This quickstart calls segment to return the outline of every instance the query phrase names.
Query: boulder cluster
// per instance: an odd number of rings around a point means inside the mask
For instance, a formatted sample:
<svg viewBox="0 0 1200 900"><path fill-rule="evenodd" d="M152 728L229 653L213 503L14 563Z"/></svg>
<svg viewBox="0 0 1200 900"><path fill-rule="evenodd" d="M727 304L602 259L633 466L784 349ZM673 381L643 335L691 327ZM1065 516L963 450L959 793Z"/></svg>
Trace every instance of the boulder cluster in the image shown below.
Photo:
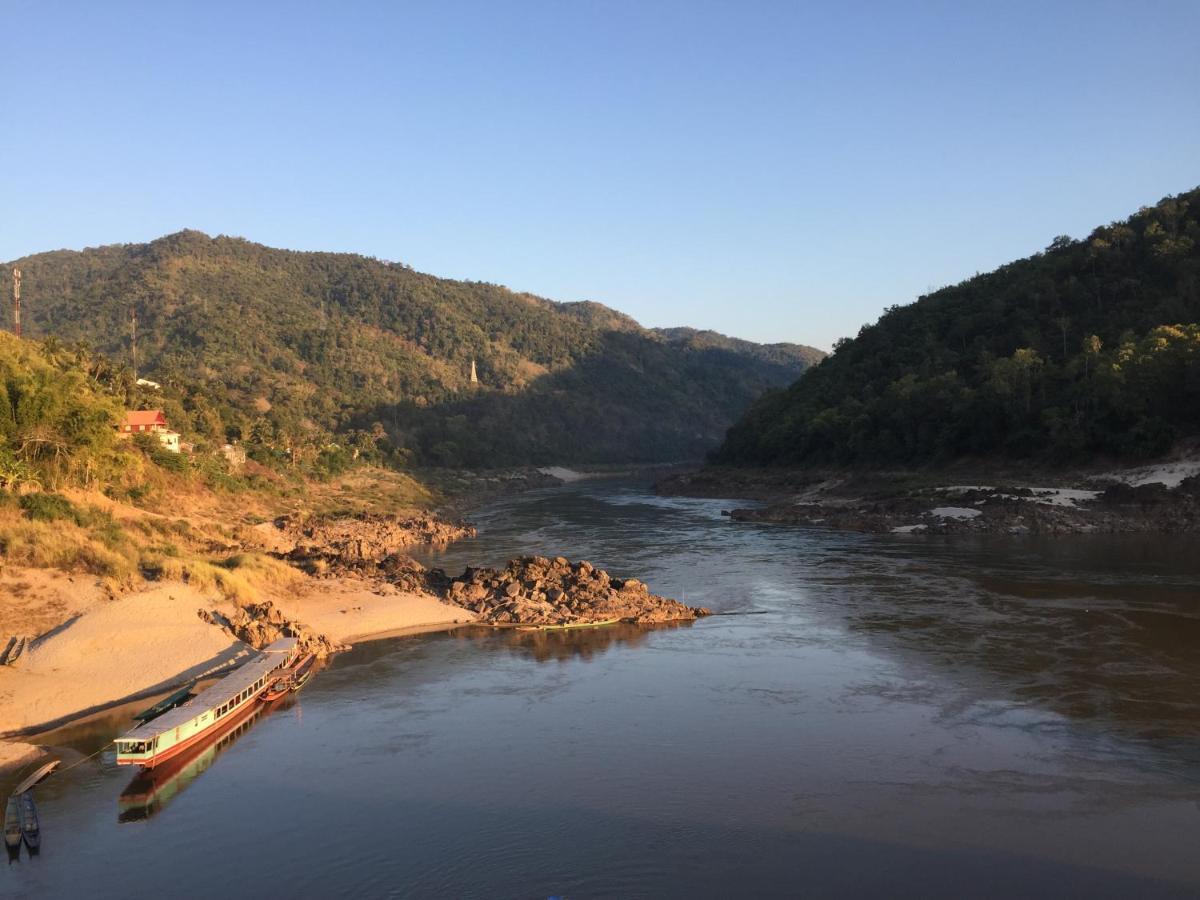
<svg viewBox="0 0 1200 900"><path fill-rule="evenodd" d="M323 657L337 648L325 636L314 631L306 625L288 618L269 600L238 607L228 616L218 612L201 609L197 612L202 621L220 626L233 637L257 649L262 649L280 638L291 637L297 638L302 649Z"/></svg>
<svg viewBox="0 0 1200 900"><path fill-rule="evenodd" d="M562 557L552 559L532 556L512 560L504 569L468 568L461 577L449 580L445 599L477 614L477 621L485 624L551 626L594 623L614 620L642 624L689 620L710 614L708 609L689 607L677 601L650 593L646 585L635 579L618 579L584 561L573 563Z"/></svg>
<svg viewBox="0 0 1200 900"><path fill-rule="evenodd" d="M286 518L276 523L278 529L289 537L290 548L285 554L288 559L315 573L372 569L408 548L420 545L443 546L453 541L474 536L476 532L472 526L459 522L449 522L432 515L421 515L404 518L392 515L359 514L353 516L312 518L305 520Z"/></svg>

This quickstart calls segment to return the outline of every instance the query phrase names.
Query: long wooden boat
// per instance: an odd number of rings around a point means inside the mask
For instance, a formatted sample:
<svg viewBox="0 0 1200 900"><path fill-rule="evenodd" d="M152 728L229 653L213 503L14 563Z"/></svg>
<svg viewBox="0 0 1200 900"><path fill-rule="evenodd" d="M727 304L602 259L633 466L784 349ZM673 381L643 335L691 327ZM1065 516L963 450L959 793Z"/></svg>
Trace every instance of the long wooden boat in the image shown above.
<svg viewBox="0 0 1200 900"><path fill-rule="evenodd" d="M19 801L20 811L20 826L25 843L31 852L37 850L40 846L40 831L36 806L31 792L27 791L20 795Z"/></svg>
<svg viewBox="0 0 1200 900"><path fill-rule="evenodd" d="M22 833L20 811L20 803L18 795L13 794L8 799L5 818L4 834L5 844L11 855L14 851L18 852L22 841Z"/></svg>
<svg viewBox="0 0 1200 900"><path fill-rule="evenodd" d="M152 720L181 705L194 697L191 685L180 689L144 710L136 714L134 718L144 723Z"/></svg>
<svg viewBox="0 0 1200 900"><path fill-rule="evenodd" d="M12 792L14 796L19 796L32 788L61 764L59 760L53 760L41 766L30 775L23 780Z"/></svg>
<svg viewBox="0 0 1200 900"><path fill-rule="evenodd" d="M255 658L183 704L150 721L139 725L116 740L118 764L153 768L203 740L217 728L228 726L252 712L265 688L277 679L279 671L292 663L297 650L297 639L283 638L273 643Z"/></svg>

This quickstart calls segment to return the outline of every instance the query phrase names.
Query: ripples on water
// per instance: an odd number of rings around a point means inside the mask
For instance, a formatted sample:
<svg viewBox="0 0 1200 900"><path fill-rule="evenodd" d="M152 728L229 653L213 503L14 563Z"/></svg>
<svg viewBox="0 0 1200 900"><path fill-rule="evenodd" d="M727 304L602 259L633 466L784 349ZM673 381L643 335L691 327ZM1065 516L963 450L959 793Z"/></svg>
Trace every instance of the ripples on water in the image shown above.
<svg viewBox="0 0 1200 900"><path fill-rule="evenodd" d="M292 705L271 711L158 792L142 816L128 810L144 796L107 755L39 788L45 834L43 855L10 866L0 893L22 896L109 896L710 896L872 893L893 896L1191 895L1200 889L1200 867L1193 849L1200 787L1196 568L1188 541L1082 536L1049 540L869 536L734 523L719 514L730 502L655 497L629 483L591 482L500 501L476 515L481 536L426 559L451 571L533 553L587 559L618 574L642 578L655 590L729 615L658 630L620 627L581 633L456 632L368 643L334 659ZM59 732L54 741L84 756L123 727L128 710Z"/></svg>

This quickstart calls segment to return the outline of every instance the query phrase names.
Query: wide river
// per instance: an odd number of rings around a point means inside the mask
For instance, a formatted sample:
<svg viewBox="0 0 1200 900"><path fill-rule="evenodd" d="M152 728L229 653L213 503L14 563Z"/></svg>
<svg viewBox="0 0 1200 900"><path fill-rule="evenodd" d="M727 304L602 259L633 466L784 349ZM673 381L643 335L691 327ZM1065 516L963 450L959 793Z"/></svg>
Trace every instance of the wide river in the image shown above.
<svg viewBox="0 0 1200 900"><path fill-rule="evenodd" d="M470 629L369 642L334 658L298 696L160 781L138 780L107 751L37 789L44 836L41 856L12 863L0 877L0 897L693 897L870 895L881 896L1195 896L1200 893L1200 570L1194 541L1080 536L1059 539L873 536L735 523L719 515L732 502L659 498L632 482L592 481L497 501L475 514L480 536L425 560L451 571L525 554L563 555L646 581L652 590L724 613L688 626L553 634ZM84 756L128 726L128 708L63 730L50 741Z"/></svg>

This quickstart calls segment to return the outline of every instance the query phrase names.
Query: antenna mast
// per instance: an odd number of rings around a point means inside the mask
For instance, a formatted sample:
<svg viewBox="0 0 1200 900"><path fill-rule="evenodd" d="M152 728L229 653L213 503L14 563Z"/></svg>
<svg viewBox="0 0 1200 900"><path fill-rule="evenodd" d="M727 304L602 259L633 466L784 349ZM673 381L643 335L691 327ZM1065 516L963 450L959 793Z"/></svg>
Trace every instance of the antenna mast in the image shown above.
<svg viewBox="0 0 1200 900"><path fill-rule="evenodd" d="M137 354L136 350L137 330L137 322L136 307L131 306L130 310L131 328L131 361L133 373L133 378L136 384L137 378Z"/></svg>
<svg viewBox="0 0 1200 900"><path fill-rule="evenodd" d="M21 270L17 267L13 267L12 271L14 318L14 333L19 339L21 336L20 300Z"/></svg>

